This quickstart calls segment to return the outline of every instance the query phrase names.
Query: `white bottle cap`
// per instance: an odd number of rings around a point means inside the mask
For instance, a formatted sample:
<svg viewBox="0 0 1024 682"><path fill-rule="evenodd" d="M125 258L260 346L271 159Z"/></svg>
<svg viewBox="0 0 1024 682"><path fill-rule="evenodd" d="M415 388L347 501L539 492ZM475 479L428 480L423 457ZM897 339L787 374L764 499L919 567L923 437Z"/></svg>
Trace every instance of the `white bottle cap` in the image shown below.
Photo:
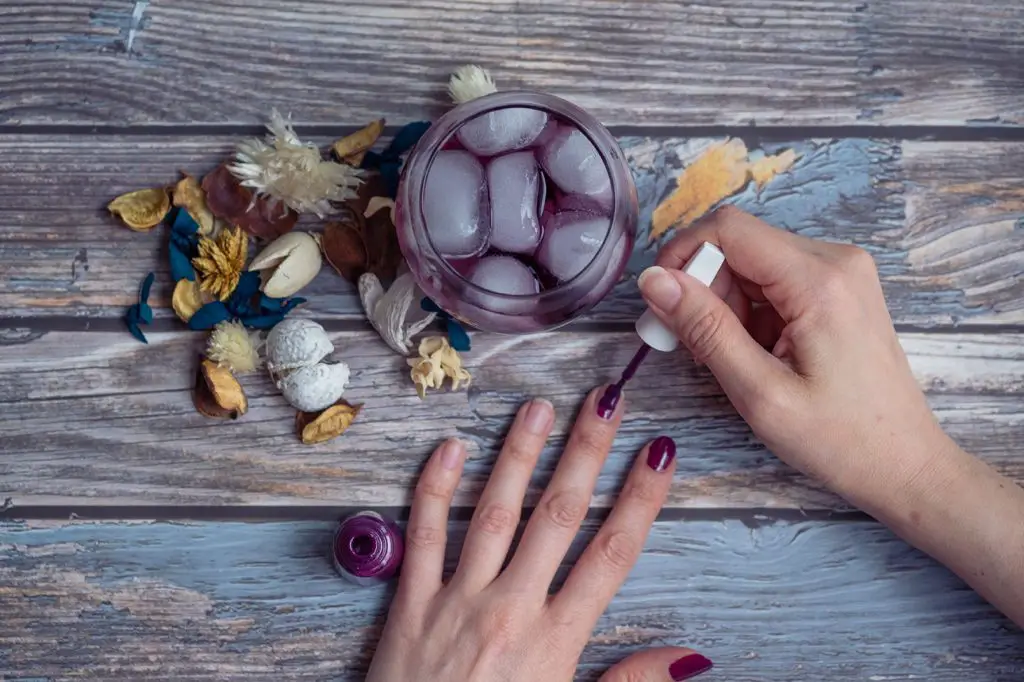
<svg viewBox="0 0 1024 682"><path fill-rule="evenodd" d="M667 352L674 350L678 347L679 341L672 330L665 325L652 311L646 310L635 324L636 331L645 344L658 351ZM709 288L725 261L725 256L716 246L705 241L682 270Z"/></svg>

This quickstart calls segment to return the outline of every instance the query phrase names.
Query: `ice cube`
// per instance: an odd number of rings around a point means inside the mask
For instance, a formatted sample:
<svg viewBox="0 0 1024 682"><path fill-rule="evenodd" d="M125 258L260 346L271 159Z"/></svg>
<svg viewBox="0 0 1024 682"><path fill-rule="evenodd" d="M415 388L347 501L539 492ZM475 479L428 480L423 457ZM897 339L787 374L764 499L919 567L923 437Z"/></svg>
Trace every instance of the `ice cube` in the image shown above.
<svg viewBox="0 0 1024 682"><path fill-rule="evenodd" d="M490 112L472 119L459 128L456 134L459 140L467 150L480 156L489 156L521 149L532 143L543 131L548 120L547 114L540 110L521 107L510 107Z"/></svg>
<svg viewBox="0 0 1024 682"><path fill-rule="evenodd" d="M487 166L487 176L491 213L491 248L512 253L532 254L540 243L541 231L537 212L541 188L544 183L539 167L532 152L524 151L493 158Z"/></svg>
<svg viewBox="0 0 1024 682"><path fill-rule="evenodd" d="M572 211L564 211L553 215L544 223L544 237L536 255L537 261L562 283L572 279L584 270L592 261L602 245L609 231L611 219L584 212Z"/></svg>
<svg viewBox="0 0 1024 682"><path fill-rule="evenodd" d="M464 151L439 151L435 157L426 177L423 200L423 213L428 234L435 248L444 256L458 258L474 256L486 250L490 228L488 200L484 168L474 156Z"/></svg>
<svg viewBox="0 0 1024 682"><path fill-rule="evenodd" d="M598 215L605 215L610 217L610 211L595 198L580 194L560 194L557 201L558 210L563 211L580 211L587 212Z"/></svg>
<svg viewBox="0 0 1024 682"><path fill-rule="evenodd" d="M472 283L485 290L496 293L510 295L526 296L538 293L540 288L539 281L531 270L525 265L513 257L507 256L489 256L479 260L470 274L469 279Z"/></svg>
<svg viewBox="0 0 1024 682"><path fill-rule="evenodd" d="M539 149L538 156L542 167L554 183L566 194L582 195L595 202L602 212L608 212L612 209L613 197L610 176L602 158L593 144L581 131L574 127L563 125L545 141L545 145Z"/></svg>

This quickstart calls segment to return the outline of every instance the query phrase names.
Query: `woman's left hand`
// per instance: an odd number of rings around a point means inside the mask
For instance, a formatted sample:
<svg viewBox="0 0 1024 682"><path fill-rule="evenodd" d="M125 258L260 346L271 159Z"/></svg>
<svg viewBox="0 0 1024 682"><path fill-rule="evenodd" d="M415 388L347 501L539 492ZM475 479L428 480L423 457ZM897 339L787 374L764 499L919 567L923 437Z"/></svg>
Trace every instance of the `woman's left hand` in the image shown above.
<svg viewBox="0 0 1024 682"><path fill-rule="evenodd" d="M664 501L673 477L675 446L669 438L658 438L641 452L612 511L558 592L548 595L555 574L585 518L593 490L620 423L623 400L609 420L597 416L598 389L589 395L552 479L528 522L514 555L504 569L534 467L553 426L554 412L549 402L535 399L521 407L473 516L457 569L447 584L442 581L449 507L464 464L465 449L458 440L448 440L433 454L418 482L406 535L406 556L397 592L366 682L571 682L581 654L597 622L637 561L648 533ZM666 682L688 679L710 668L710 661L687 649L667 648L635 653L602 676L602 682Z"/></svg>

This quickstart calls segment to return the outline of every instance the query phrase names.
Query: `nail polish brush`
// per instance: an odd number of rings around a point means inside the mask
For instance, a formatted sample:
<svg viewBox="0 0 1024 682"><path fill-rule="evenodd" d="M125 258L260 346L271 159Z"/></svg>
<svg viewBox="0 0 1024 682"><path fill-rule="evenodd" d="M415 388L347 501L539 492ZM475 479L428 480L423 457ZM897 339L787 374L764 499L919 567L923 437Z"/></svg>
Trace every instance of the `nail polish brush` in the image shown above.
<svg viewBox="0 0 1024 682"><path fill-rule="evenodd" d="M606 416L613 414L619 400L625 383L633 377L640 365L652 349L662 352L670 352L678 347L679 341L674 332L660 320L654 312L647 309L635 323L635 329L643 343L622 373L618 382L608 387L598 403L597 408L599 415ZM683 268L683 272L693 277L709 288L725 261L725 256L719 248L705 241Z"/></svg>

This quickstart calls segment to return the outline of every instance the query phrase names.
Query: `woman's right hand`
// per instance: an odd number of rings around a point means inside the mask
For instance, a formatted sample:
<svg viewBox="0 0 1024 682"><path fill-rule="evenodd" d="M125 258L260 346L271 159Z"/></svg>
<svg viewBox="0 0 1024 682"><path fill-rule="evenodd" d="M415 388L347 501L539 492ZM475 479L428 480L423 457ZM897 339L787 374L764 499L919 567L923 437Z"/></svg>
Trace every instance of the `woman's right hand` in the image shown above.
<svg viewBox="0 0 1024 682"><path fill-rule="evenodd" d="M737 209L726 206L680 234L660 252L656 266L643 272L638 284L650 308L672 328L697 361L711 369L731 401L756 434L780 459L828 484L856 504L864 487L879 479L911 481L928 468L933 453L952 444L940 430L916 382L895 333L872 257L860 248L808 239L773 227ZM705 240L721 247L727 263L709 290L680 270Z"/></svg>

